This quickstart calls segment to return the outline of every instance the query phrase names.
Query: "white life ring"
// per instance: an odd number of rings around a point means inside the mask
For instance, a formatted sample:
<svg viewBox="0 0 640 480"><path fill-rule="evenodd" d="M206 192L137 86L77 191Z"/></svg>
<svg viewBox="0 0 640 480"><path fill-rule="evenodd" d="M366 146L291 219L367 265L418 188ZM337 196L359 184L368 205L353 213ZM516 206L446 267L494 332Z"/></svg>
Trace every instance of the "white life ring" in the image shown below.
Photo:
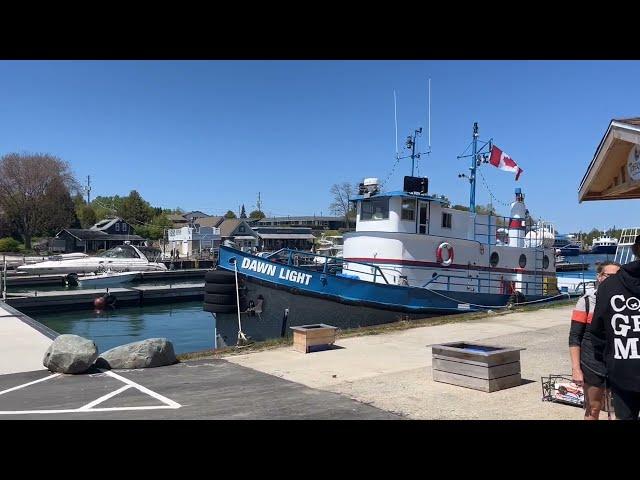
<svg viewBox="0 0 640 480"><path fill-rule="evenodd" d="M454 257L454 251L452 246L448 242L444 242L439 245L437 249L436 256L438 263L444 266L448 266L452 264ZM444 249L448 252L448 258L444 261L443 254Z"/></svg>

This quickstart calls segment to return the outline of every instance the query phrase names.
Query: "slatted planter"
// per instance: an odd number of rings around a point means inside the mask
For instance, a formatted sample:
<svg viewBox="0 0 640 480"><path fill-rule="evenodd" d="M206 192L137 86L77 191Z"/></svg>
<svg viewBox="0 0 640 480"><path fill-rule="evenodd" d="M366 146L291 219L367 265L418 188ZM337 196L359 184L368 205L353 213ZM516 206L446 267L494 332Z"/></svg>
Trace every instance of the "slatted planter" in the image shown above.
<svg viewBox="0 0 640 480"><path fill-rule="evenodd" d="M454 342L432 346L432 368L434 381L457 385L486 392L491 392L513 387L521 384L521 375L520 352L524 348L493 346L464 342Z"/></svg>
<svg viewBox="0 0 640 480"><path fill-rule="evenodd" d="M294 350L302 353L306 353L327 348L335 342L337 327L324 324L315 324L311 325L306 325L290 327L293 332L293 342Z"/></svg>

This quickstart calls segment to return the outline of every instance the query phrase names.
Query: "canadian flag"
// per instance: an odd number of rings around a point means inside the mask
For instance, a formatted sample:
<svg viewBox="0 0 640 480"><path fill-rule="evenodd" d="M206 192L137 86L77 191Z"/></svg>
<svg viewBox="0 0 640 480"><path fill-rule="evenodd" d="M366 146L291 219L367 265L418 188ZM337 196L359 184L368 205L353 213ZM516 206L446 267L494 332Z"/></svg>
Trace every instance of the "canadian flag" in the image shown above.
<svg viewBox="0 0 640 480"><path fill-rule="evenodd" d="M510 156L505 153L497 147L494 144L491 149L491 153L489 163L502 170L516 173L515 181L517 181L520 175L523 171Z"/></svg>

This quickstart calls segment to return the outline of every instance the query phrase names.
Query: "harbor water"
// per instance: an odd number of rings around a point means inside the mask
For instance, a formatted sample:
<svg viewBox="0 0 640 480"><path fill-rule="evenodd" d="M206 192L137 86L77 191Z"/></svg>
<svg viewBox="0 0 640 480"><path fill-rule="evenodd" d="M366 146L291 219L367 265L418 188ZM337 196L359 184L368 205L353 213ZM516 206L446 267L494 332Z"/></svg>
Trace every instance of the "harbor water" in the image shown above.
<svg viewBox="0 0 640 480"><path fill-rule="evenodd" d="M61 334L73 334L92 339L97 346L100 353L117 346L150 338L160 337L169 339L173 344L176 354L205 350L214 348L214 335L215 322L212 314L203 310L203 303L199 301L168 304L137 307L125 307L100 311L84 311L57 313L36 313L31 315L34 319Z"/></svg>
<svg viewBox="0 0 640 480"><path fill-rule="evenodd" d="M581 263L588 264L588 269L581 271L560 272L556 273L559 278L571 278L580 279L587 282L595 280L596 276L596 268L598 263L606 261L614 261L615 255L613 254L581 254L577 256L566 257L566 261L569 263Z"/></svg>

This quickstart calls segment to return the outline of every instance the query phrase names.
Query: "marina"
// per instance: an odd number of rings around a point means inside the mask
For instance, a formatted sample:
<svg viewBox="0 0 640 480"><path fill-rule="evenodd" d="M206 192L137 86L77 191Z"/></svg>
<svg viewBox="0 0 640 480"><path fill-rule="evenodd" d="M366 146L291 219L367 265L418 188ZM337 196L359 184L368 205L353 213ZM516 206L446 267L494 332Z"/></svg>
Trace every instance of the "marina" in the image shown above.
<svg viewBox="0 0 640 480"><path fill-rule="evenodd" d="M581 374L590 334L596 354L606 339L603 385L625 372L610 366L616 315L631 319L638 287L640 239L633 201L640 199L640 117L611 117L612 112L626 112L636 95L637 64L610 61L605 69L578 62L307 62L261 62L11 62L6 67L4 150L0 156L0 419L217 419L440 420L603 419L617 413L597 407L599 391ZM572 406L553 402L561 388L577 398ZM629 328L623 334L631 359L638 330ZM625 398L614 390L618 419ZM623 296L612 291L618 281L628 290ZM616 313L603 318L608 299ZM438 100L432 105L432 75ZM597 92L598 102L583 102Z"/></svg>

